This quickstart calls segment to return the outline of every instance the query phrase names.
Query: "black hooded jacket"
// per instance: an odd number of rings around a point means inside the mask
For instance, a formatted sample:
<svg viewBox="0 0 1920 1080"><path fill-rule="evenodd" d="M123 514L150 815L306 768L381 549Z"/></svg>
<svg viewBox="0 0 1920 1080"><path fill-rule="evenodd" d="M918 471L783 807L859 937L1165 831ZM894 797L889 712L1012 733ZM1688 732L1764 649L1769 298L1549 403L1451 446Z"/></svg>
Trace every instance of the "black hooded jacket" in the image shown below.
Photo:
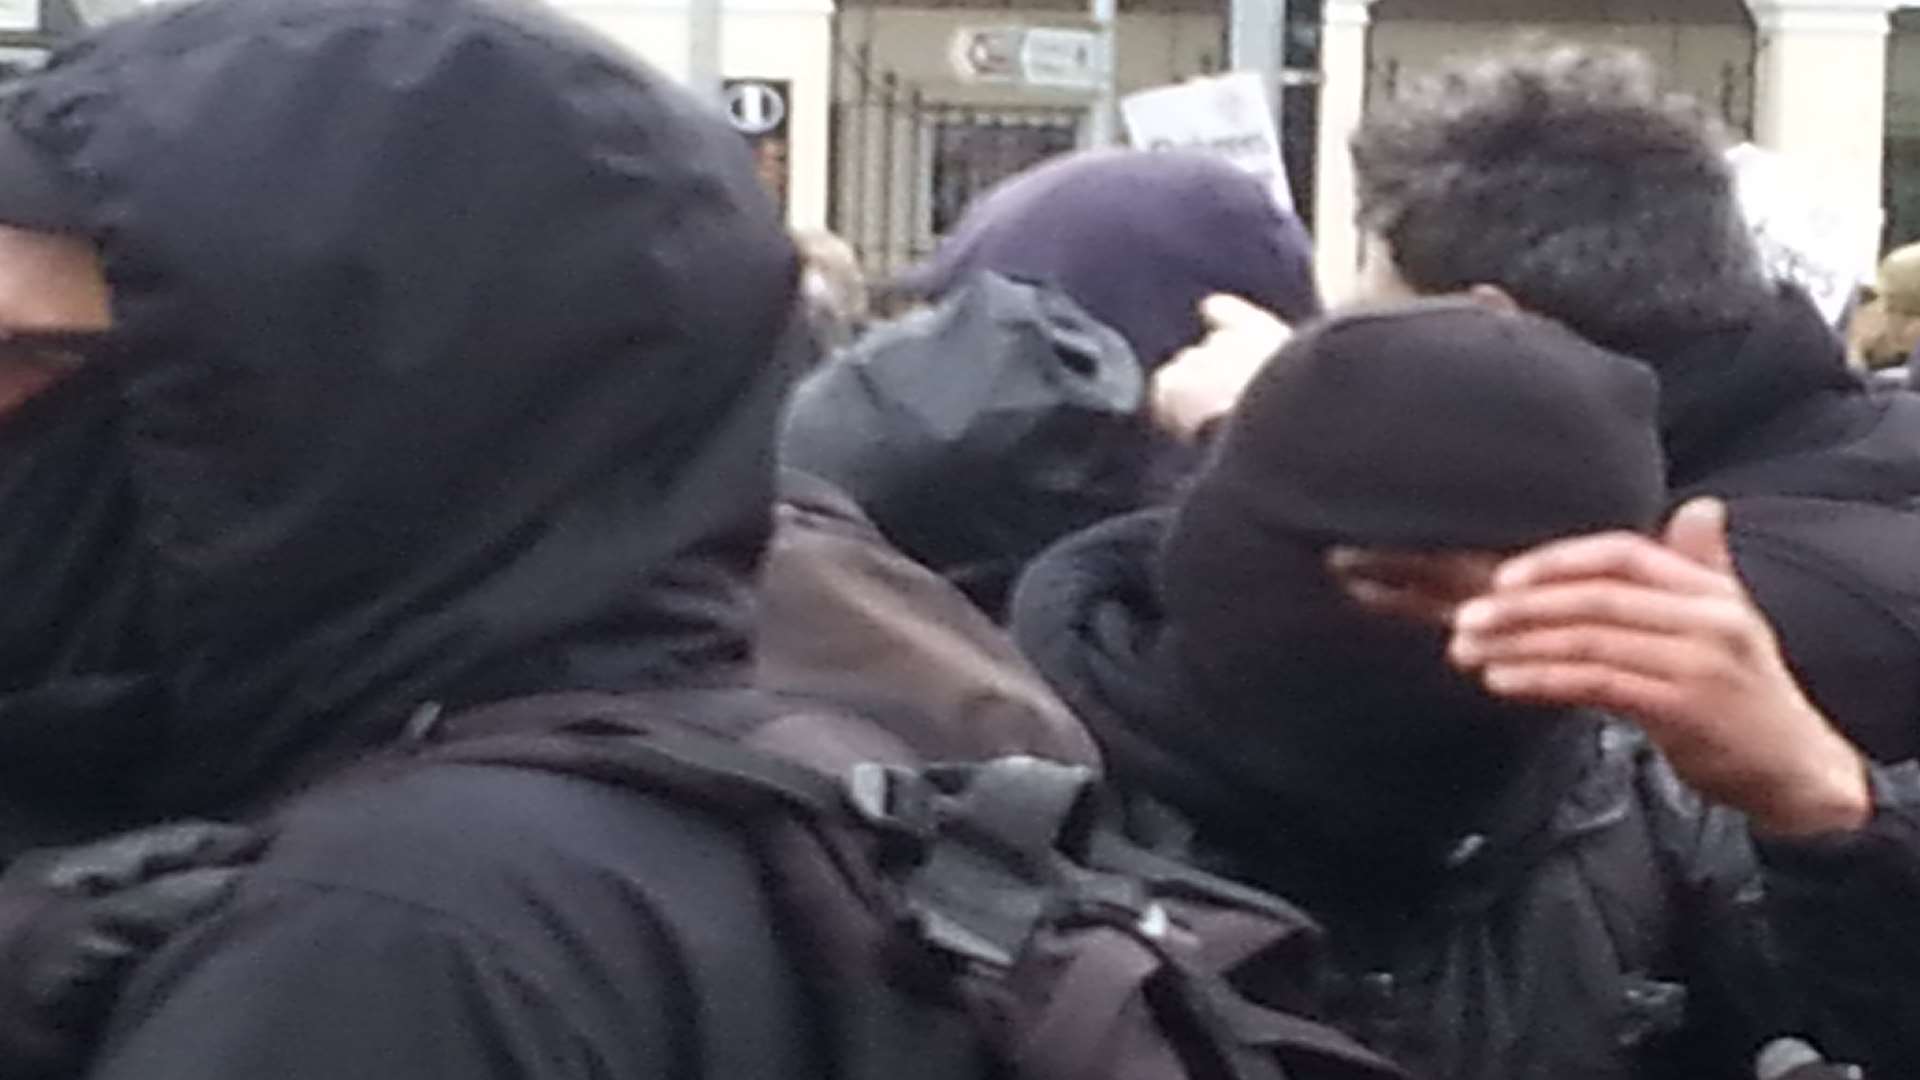
<svg viewBox="0 0 1920 1080"><path fill-rule="evenodd" d="M751 658L752 582L771 524L774 423L790 377L780 353L792 306L796 261L738 138L705 108L603 42L515 0L214 0L143 14L63 54L5 98L4 116L85 192L111 281L118 351L0 427L0 674L0 823L12 848L162 815L260 808L394 738L423 702L459 706L548 689L640 690L734 681ZM749 1076L735 1053L803 1060L800 1006L750 854L719 824L635 794L543 773L453 766L321 785L279 812L277 842L223 912L148 962L126 996L96 1072L106 1077ZM725 994L699 985L669 945L681 933L723 941ZM685 997L705 991L740 1010L698 1028Z"/></svg>
<svg viewBox="0 0 1920 1080"><path fill-rule="evenodd" d="M1014 595L1014 633L1023 650L1096 734L1137 838L1297 901L1329 929L1333 971L1321 987L1324 1017L1431 1080L1701 1080L1749 1077L1754 1052L1773 1035L1816 1035L1830 1052L1875 1065L1868 1075L1913 1075L1920 1052L1901 1021L1920 1001L1911 966L1920 959L1920 936L1907 932L1913 887L1884 881L1912 873L1920 775L1911 765L1879 776L1885 825L1906 847L1849 872L1770 846L1763 866L1737 815L1703 806L1636 734L1621 726L1567 717L1568 738L1545 743L1529 765L1498 781L1474 820L1423 821L1421 794L1342 774L1292 731L1345 704L1298 695L1209 707L1166 648L1168 624L1154 568L1170 514L1153 511L1113 521L1062 543L1035 562ZM1476 792L1490 782L1459 762L1433 758L1400 786ZM1417 741L1424 726L1454 722L1427 712L1365 721ZM1396 675L1382 670L1354 699L1396 700ZM1836 929L1878 925L1878 953ZM1401 809L1399 830L1370 830L1372 815Z"/></svg>
<svg viewBox="0 0 1920 1080"><path fill-rule="evenodd" d="M1920 396L1896 390L1871 390L1846 368L1843 345L1803 295L1784 290L1773 306L1745 326L1687 341L1632 345L1626 350L1649 360L1662 380L1662 432L1671 467L1670 485L1678 497L1713 494L1730 500L1730 542L1743 578L1780 635L1787 658L1815 701L1852 738L1879 761L1900 761L1920 754Z"/></svg>
<svg viewBox="0 0 1920 1080"><path fill-rule="evenodd" d="M1148 448L1156 443L1143 416L1146 382L1126 341L1058 291L987 273L928 308L879 327L800 383L788 408L780 445L782 464L829 481L852 496L893 544L950 580L984 610L997 616L1024 562L1061 536L1142 504Z"/></svg>
<svg viewBox="0 0 1920 1080"><path fill-rule="evenodd" d="M40 840L98 809L134 821L247 806L396 733L419 702L468 703L556 685L623 689L710 679L748 659L749 583L770 525L770 423L786 386L769 353L786 317L793 258L733 144L682 97L630 72L616 54L509 2L305 0L194 5L115 28L69 52L5 99L4 116L86 192L111 284L119 352L0 427L0 589L0 791L33 801L0 818L0 843Z"/></svg>

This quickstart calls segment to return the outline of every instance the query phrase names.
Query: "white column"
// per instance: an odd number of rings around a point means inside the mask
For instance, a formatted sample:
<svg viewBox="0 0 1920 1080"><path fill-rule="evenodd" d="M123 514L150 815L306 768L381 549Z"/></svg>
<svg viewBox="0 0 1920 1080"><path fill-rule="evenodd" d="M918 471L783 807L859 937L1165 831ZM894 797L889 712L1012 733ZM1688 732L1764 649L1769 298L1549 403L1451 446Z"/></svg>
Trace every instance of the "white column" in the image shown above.
<svg viewBox="0 0 1920 1080"><path fill-rule="evenodd" d="M724 78L722 71L722 0L687 0L687 34L689 47L687 84L697 93L709 101L719 102Z"/></svg>
<svg viewBox="0 0 1920 1080"><path fill-rule="evenodd" d="M796 226L825 225L828 201L834 0L716 0L721 10L719 77L776 80L789 84L789 221ZM685 80L699 75L688 68L694 45L689 39L689 0L550 0L554 6L603 32L673 78Z"/></svg>
<svg viewBox="0 0 1920 1080"><path fill-rule="evenodd" d="M1355 220L1357 203L1349 140L1360 124L1364 112L1367 83L1368 45L1372 0L1325 0L1321 46L1321 75L1314 227L1317 253L1316 267L1322 289L1330 303L1348 297L1356 283L1360 248Z"/></svg>
<svg viewBox="0 0 1920 1080"><path fill-rule="evenodd" d="M1882 175L1886 128L1887 48L1891 10L1904 5L1897 0L1746 0L1755 20L1758 42L1755 95L1755 142L1784 156L1839 204L1864 208L1863 219L1879 222L1883 198Z"/></svg>
<svg viewBox="0 0 1920 1080"><path fill-rule="evenodd" d="M1105 53L1105 70L1093 100L1090 104L1085 140L1088 146L1098 148L1108 147L1115 143L1118 118L1117 58L1118 54L1116 42L1118 7L1118 0L1089 0L1089 17L1097 32L1102 36Z"/></svg>

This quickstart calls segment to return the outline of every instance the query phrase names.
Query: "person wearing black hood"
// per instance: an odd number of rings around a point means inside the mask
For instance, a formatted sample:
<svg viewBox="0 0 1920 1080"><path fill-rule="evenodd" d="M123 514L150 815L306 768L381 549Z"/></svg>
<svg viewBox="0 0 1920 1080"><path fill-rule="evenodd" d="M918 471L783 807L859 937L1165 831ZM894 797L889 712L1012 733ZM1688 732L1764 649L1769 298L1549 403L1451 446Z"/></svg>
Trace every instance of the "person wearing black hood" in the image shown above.
<svg viewBox="0 0 1920 1080"><path fill-rule="evenodd" d="M706 815L624 789L531 770L466 765L335 775L401 738L411 719L534 693L677 691L750 679L754 578L771 528L776 420L788 387L797 259L737 137L706 107L579 28L512 0L212 0L142 13L66 49L0 96L0 222L45 230L45 204L61 201L62 258L104 300L58 338L16 332L55 324L12 307L0 460L0 856L180 816L273 817L275 842L216 915L171 940L128 985L93 1071L98 1077L534 1077L745 1075L763 1053L810 1075L801 994L746 843ZM720 994L667 947L681 932L712 937ZM87 892L115 883L124 855L59 875ZM728 1014L692 1022L696 994ZM0 274L9 294L53 287Z"/></svg>
<svg viewBox="0 0 1920 1080"><path fill-rule="evenodd" d="M788 415L781 451L784 464L828 481L850 494L897 546L961 586L985 611L998 617L1014 577L1030 557L1068 532L1163 499L1192 466L1193 452L1153 422L1150 377L1205 333L1200 304L1215 293L1240 297L1298 323L1320 312L1307 232L1258 180L1215 158L1179 153L1095 151L1065 157L1015 177L982 197L927 265L907 275L906 286L933 305L876 329L800 386Z"/></svg>
<svg viewBox="0 0 1920 1080"><path fill-rule="evenodd" d="M1740 572L1781 637L1788 659L1818 705L1871 754L1889 762L1920 754L1920 520L1920 398L1872 391L1847 367L1844 344L1803 293L1766 280L1735 191L1720 128L1699 105L1659 91L1650 63L1637 54L1571 45L1455 64L1407 88L1397 101L1369 115L1352 146L1373 296L1496 290L1521 307L1561 321L1592 341L1643 360L1661 380L1661 435L1674 499L1719 495L1730 505L1731 541Z"/></svg>
<svg viewBox="0 0 1920 1080"><path fill-rule="evenodd" d="M1255 379L1208 462L1178 506L1117 519L1066 541L1033 563L1013 598L1014 630L1023 649L1096 733L1137 837L1297 901L1328 928L1334 969L1321 994L1322 1015L1421 1075L1439 1080L1747 1078L1755 1054L1779 1035L1809 1035L1891 1077L1916 1067L1883 1044L1854 1042L1795 987L1829 956L1790 949L1800 968L1782 966L1766 942L1829 932L1819 915L1774 919L1751 900L1764 889L1839 889L1771 855L1762 868L1739 810L1776 853L1809 835L1858 828L1869 816L1869 777L1920 808L1920 776L1874 769L1812 709L1789 714L1788 747L1742 788L1708 787L1732 809L1706 808L1638 730L1588 711L1519 705L1489 694L1450 662L1446 628L1392 618L1353 604L1326 560L1334 547L1418 551L1471 571L1540 542L1606 529L1649 531L1667 504L1652 374L1548 321L1459 299L1339 316L1296 338ZM1753 750L1710 756L1729 772Z"/></svg>

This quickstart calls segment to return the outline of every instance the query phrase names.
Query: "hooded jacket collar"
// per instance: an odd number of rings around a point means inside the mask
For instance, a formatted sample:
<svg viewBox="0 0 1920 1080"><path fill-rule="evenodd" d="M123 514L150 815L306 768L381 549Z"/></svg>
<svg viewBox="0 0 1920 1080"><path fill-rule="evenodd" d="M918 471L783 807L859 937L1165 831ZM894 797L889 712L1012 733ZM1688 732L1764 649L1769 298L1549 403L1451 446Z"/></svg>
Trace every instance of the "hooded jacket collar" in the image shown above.
<svg viewBox="0 0 1920 1080"><path fill-rule="evenodd" d="M1802 292L1784 286L1769 306L1750 322L1680 341L1633 344L1625 350L1649 362L1662 384L1661 429L1669 464L1670 484L1675 491L1695 487L1719 471L1844 435L1832 429L1832 417L1808 423L1837 397L1860 395L1860 382L1846 367L1843 344Z"/></svg>
<svg viewBox="0 0 1920 1080"><path fill-rule="evenodd" d="M49 488L28 478L55 443L26 432L0 463L4 549L96 553L98 573L63 581L47 639L35 645L13 624L0 644L0 761L66 790L124 790L132 815L232 810L390 736L422 700L461 704L543 689L618 689L725 679L749 657L750 581L770 526L772 429L787 378L774 347L790 314L794 259L737 139L664 81L529 6L473 0L214 0L133 19L68 52L6 99L4 117L85 184L110 275L123 354L51 430L70 483ZM97 752L102 731L137 731L138 757Z"/></svg>

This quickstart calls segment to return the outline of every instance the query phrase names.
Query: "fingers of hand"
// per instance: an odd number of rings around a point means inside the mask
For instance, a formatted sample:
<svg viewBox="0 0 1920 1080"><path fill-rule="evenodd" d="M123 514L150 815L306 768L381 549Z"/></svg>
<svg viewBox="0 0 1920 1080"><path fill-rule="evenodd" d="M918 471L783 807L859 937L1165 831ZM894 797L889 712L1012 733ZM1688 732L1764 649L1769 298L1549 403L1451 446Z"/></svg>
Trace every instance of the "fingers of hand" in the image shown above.
<svg viewBox="0 0 1920 1080"><path fill-rule="evenodd" d="M1663 680L1602 664L1573 661L1505 664L1489 667L1482 672L1482 681L1492 693L1508 699L1543 706L1570 708L1590 708L1632 717L1657 720L1672 716L1684 705L1684 692Z"/></svg>
<svg viewBox="0 0 1920 1080"><path fill-rule="evenodd" d="M1694 694L1726 695L1739 689L1744 669L1738 660L1719 648L1661 634L1629 629L1579 626L1529 630L1475 641L1455 640L1452 647L1454 661L1465 669L1481 669L1490 689L1497 689L1490 678L1496 670L1547 666L1556 667L1602 668L1638 678L1656 680L1687 689Z"/></svg>
<svg viewBox="0 0 1920 1080"><path fill-rule="evenodd" d="M43 941L35 961L13 975L34 1000L71 1018L79 1011L104 1013L127 970L178 931L211 912L230 896L244 871L231 868L208 868L163 875L142 885L118 891L100 900L72 901L74 918L63 921L55 935Z"/></svg>
<svg viewBox="0 0 1920 1080"><path fill-rule="evenodd" d="M229 867L209 867L164 875L136 888L115 895L100 902L96 923L116 937L140 948L150 948L187 925L212 911L228 899L246 870Z"/></svg>
<svg viewBox="0 0 1920 1080"><path fill-rule="evenodd" d="M1254 355L1256 364L1270 358L1292 337L1293 332L1290 326L1272 313L1242 298L1229 294L1213 294L1201 303L1200 314L1209 331L1207 343L1221 345L1231 343L1235 350Z"/></svg>
<svg viewBox="0 0 1920 1080"><path fill-rule="evenodd" d="M1671 550L1694 561L1705 568L1727 574L1734 573L1734 565L1727 537L1728 512L1724 503L1714 498L1697 498L1685 503L1670 519L1664 535L1665 544Z"/></svg>
<svg viewBox="0 0 1920 1080"><path fill-rule="evenodd" d="M1154 374L1151 386L1151 408L1154 419L1162 427L1181 437L1191 437L1208 422L1230 411L1237 400L1237 393L1213 387L1204 368L1209 361L1194 349L1188 349Z"/></svg>
<svg viewBox="0 0 1920 1080"><path fill-rule="evenodd" d="M1741 660L1768 641L1764 621L1742 598L1737 596L1684 594L1607 580L1582 580L1493 593L1468 601L1460 607L1454 621L1454 654L1456 661L1473 667L1527 646L1529 632L1552 629L1575 635L1629 632L1659 635L1668 649L1681 650L1713 648Z"/></svg>
<svg viewBox="0 0 1920 1080"><path fill-rule="evenodd" d="M83 895L101 895L181 870L202 866L228 865L250 860L257 855L264 841L257 830L211 822L181 822L135 831L64 853L47 868L43 882L54 890Z"/></svg>
<svg viewBox="0 0 1920 1080"><path fill-rule="evenodd" d="M1213 330L1234 330L1256 328L1285 328L1285 323L1269 311L1239 296L1226 293L1215 293L1203 299L1200 305L1200 314L1206 325Z"/></svg>
<svg viewBox="0 0 1920 1080"><path fill-rule="evenodd" d="M1605 579L1698 596L1744 596L1738 579L1725 571L1709 568L1644 536L1630 533L1608 533L1556 542L1509 560L1494 576L1494 589L1512 590L1551 583L1589 579Z"/></svg>
<svg viewBox="0 0 1920 1080"><path fill-rule="evenodd" d="M1182 351L1154 374L1151 388L1153 413L1161 425L1183 435L1191 435L1209 422L1231 412L1248 385L1278 346L1256 336L1217 331L1200 344Z"/></svg>

